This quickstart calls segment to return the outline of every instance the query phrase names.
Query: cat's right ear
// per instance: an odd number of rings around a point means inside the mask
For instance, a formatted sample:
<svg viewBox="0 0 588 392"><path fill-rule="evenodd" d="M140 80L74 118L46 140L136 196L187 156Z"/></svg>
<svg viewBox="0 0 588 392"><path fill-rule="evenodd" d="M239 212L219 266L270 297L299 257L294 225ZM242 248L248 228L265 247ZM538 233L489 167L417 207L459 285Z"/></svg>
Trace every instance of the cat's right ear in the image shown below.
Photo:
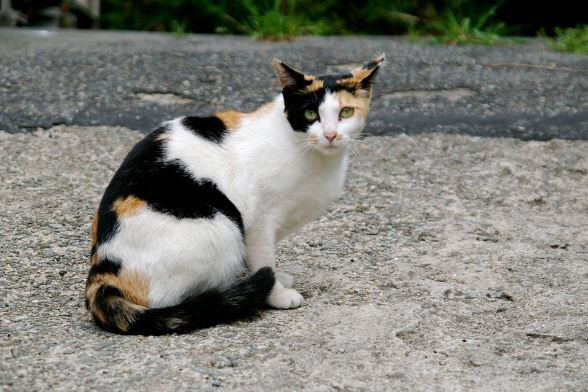
<svg viewBox="0 0 588 392"><path fill-rule="evenodd" d="M308 79L304 74L292 68L285 64L280 60L274 58L272 61L272 65L278 79L283 90L302 90L309 84Z"/></svg>

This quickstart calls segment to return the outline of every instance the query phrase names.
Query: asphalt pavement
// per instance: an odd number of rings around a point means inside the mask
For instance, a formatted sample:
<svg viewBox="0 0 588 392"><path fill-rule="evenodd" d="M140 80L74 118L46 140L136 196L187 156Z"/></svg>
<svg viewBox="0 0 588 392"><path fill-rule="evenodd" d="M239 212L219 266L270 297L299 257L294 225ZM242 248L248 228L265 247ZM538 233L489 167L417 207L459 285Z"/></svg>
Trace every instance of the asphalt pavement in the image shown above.
<svg viewBox="0 0 588 392"><path fill-rule="evenodd" d="M375 135L412 134L427 132L463 133L471 135L513 137L528 140L547 140L553 138L588 139L588 56L561 54L550 49L539 39L519 39L520 43L504 46L448 47L414 43L405 38L375 37L303 37L291 42L264 42L245 37L209 35L190 35L178 37L172 34L78 31L57 31L0 29L0 128L12 132L27 131L59 125L97 125L120 126L147 132L163 121L179 115L207 115L214 111L226 109L252 110L280 92L270 65L272 57L276 57L307 72L319 74L345 71L384 51L387 56L387 64L379 76L367 133Z"/></svg>

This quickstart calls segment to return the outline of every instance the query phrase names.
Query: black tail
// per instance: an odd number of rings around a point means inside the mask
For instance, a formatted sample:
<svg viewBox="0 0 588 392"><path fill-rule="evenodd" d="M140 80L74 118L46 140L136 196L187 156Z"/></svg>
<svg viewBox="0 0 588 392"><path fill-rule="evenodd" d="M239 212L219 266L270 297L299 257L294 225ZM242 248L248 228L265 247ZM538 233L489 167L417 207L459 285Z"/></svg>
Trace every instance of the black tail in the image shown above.
<svg viewBox="0 0 588 392"><path fill-rule="evenodd" d="M253 315L259 309L264 307L265 301L275 282L274 271L269 267L264 267L248 278L223 291L215 290L208 291L188 299L177 305L164 308L147 308L134 306L130 303L126 306L114 306L121 312L132 312L122 318L128 321L124 328L118 328L116 323L102 326L117 333L147 335L159 335L173 333L185 333L197 329L234 321ZM117 320L121 319L120 315L111 315L110 320ZM114 305L121 300L127 302L124 298L117 298L119 301L109 301Z"/></svg>

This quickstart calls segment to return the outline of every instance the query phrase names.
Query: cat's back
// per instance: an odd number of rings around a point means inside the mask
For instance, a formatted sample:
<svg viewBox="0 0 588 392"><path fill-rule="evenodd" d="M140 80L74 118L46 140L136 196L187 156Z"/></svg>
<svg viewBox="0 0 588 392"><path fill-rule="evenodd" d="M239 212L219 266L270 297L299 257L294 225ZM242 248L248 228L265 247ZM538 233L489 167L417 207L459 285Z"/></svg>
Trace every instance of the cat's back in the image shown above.
<svg viewBox="0 0 588 392"><path fill-rule="evenodd" d="M227 129L218 117L183 117L166 123L148 135L133 147L113 177L104 194L93 223L92 267L88 282L100 281L99 276L106 274L121 276L130 273L141 275L141 281L147 282L149 288L145 302L152 306L165 306L173 304L197 284L193 276L199 276L209 286L222 285L239 267L244 255L244 226L240 211L218 185L217 177L207 172L209 168L219 164L222 154L220 145ZM219 251L215 245L218 240L230 245ZM211 260L224 260L223 265L213 265Z"/></svg>
<svg viewBox="0 0 588 392"><path fill-rule="evenodd" d="M105 192L99 208L99 215L104 218L124 206L146 204L153 210L172 215L178 218L210 217L215 211L210 207L217 207L221 211L225 211L231 216L236 215L229 207L218 205L223 198L213 175L206 167L220 163L222 148L218 148L229 128L216 116L209 117L182 117L167 122L146 136L132 148L113 177ZM107 234L108 230L101 230L102 234Z"/></svg>

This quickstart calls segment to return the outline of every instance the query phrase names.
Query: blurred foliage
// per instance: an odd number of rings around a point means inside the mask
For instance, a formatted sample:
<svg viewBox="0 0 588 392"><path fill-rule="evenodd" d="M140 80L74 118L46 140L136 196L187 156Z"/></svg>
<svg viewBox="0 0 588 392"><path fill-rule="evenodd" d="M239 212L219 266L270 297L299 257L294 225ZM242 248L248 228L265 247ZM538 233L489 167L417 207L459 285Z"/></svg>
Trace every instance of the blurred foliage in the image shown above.
<svg viewBox="0 0 588 392"><path fill-rule="evenodd" d="M519 33L511 21L508 28L501 18L512 16L510 11L520 6L520 2L503 0L498 3L494 0L328 0L244 0L238 1L218 0L103 0L101 27L115 29L171 31L180 36L188 32L201 33L213 33L246 34L267 39L287 39L296 35L355 34L393 34L432 35L434 42L450 44L473 43L489 44L499 42L502 35Z"/></svg>
<svg viewBox="0 0 588 392"><path fill-rule="evenodd" d="M333 11L336 0L317 2L306 0L244 0L239 2L223 0L219 1L205 0L104 0L103 7L102 26L111 29L149 30L158 31L177 31L179 25L186 32L247 34L259 37L281 39L303 34L319 35L344 33L344 26Z"/></svg>
<svg viewBox="0 0 588 392"><path fill-rule="evenodd" d="M588 54L588 24L574 28L569 28L565 29L557 28L555 29L556 37L552 39L548 39L548 44L555 49L562 52L578 54Z"/></svg>
<svg viewBox="0 0 588 392"><path fill-rule="evenodd" d="M245 0L242 3L248 11L248 15L243 21L244 30L249 34L257 37L268 38L285 39L297 35L320 35L341 33L343 29L338 20L332 15L328 15L328 11L337 0L324 1L315 5L308 1L284 0L267 0L263 1Z"/></svg>
<svg viewBox="0 0 588 392"><path fill-rule="evenodd" d="M510 32L506 24L496 19L496 11L502 3L498 3L485 10L480 10L464 9L462 5L465 1L450 1L454 6L449 8L444 11L440 18L424 25L418 30L412 30L413 35L428 34L433 36L432 42L447 44L485 44L483 45L495 44L502 41L507 42L502 37Z"/></svg>

